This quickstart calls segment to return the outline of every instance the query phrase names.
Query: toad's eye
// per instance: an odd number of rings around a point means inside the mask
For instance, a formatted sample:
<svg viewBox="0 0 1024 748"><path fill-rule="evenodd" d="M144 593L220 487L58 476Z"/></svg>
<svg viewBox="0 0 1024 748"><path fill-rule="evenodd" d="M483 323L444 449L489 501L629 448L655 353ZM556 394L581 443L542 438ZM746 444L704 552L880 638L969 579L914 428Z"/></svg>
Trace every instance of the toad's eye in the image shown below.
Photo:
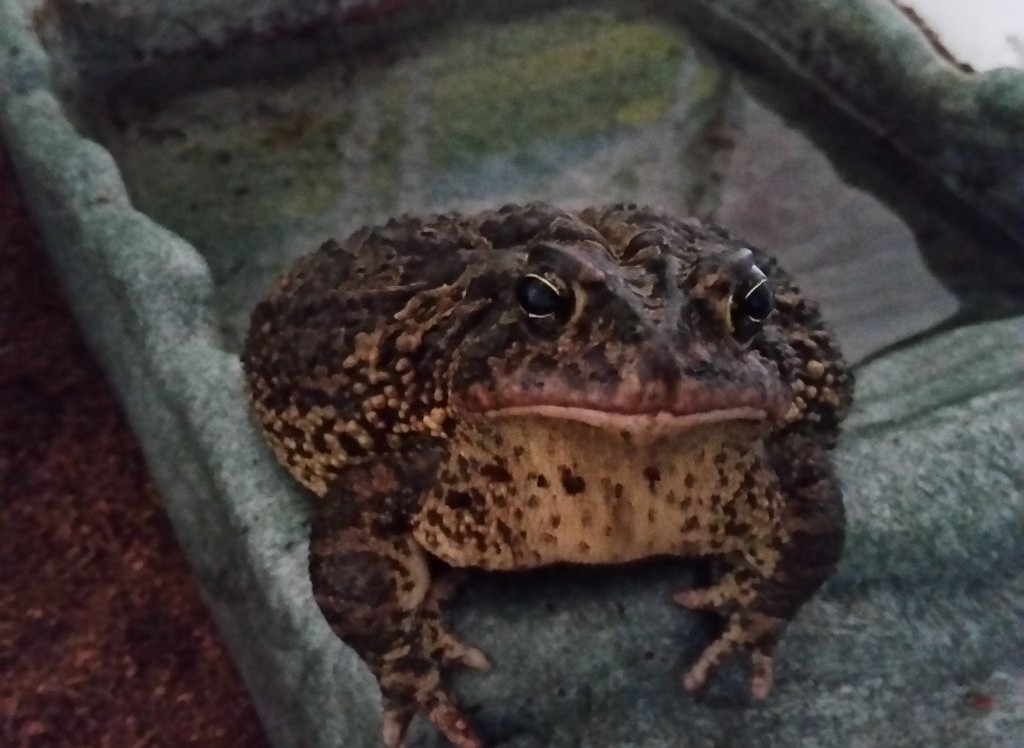
<svg viewBox="0 0 1024 748"><path fill-rule="evenodd" d="M519 278L515 290L517 302L531 320L551 320L563 323L571 315L573 307L572 292L556 279L532 273Z"/></svg>
<svg viewBox="0 0 1024 748"><path fill-rule="evenodd" d="M733 293L730 304L730 322L733 336L741 343L746 343L757 333L771 314L774 307L774 298L769 283L763 272L755 266L751 266L746 278L738 284Z"/></svg>

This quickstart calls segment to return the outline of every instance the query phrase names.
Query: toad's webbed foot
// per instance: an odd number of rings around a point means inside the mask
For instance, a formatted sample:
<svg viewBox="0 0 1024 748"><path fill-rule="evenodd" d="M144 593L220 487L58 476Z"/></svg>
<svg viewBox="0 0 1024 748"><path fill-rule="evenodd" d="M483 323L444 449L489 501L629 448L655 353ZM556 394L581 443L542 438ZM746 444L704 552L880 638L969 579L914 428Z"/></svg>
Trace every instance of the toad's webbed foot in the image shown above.
<svg viewBox="0 0 1024 748"><path fill-rule="evenodd" d="M751 695L759 701L771 690L773 678L773 652L785 627L801 607L833 572L841 554L844 535L844 519L840 495L834 478L829 474L809 474L810 468L805 464L803 474L792 476L805 479L789 496L781 517L782 524L775 536L750 552L723 557L727 570L708 588L682 591L674 596L676 602L689 609L714 611L724 617L725 626L720 635L708 645L683 678L683 686L693 692L703 686L712 671L727 657L736 653L748 653L752 663Z"/></svg>
<svg viewBox="0 0 1024 748"><path fill-rule="evenodd" d="M712 671L731 654L746 652L750 654L752 664L751 695L758 700L764 698L771 689L773 673L772 653L787 620L758 610L758 602L766 586L772 584L765 574L766 569L754 567L737 554L733 566L708 588L681 591L673 597L677 603L692 610L710 610L725 616L725 626L720 635L708 645L683 678L684 687L691 692L703 686Z"/></svg>
<svg viewBox="0 0 1024 748"><path fill-rule="evenodd" d="M704 649L700 656L683 677L683 686L690 691L696 691L704 685L710 674L727 656L740 652L749 652L752 665L750 691L753 698L757 700L763 699L771 689L773 678L773 662L772 653L786 622L786 620L748 611L743 613L734 613L728 617L724 631Z"/></svg>
<svg viewBox="0 0 1024 748"><path fill-rule="evenodd" d="M463 714L454 695L442 684L442 668L457 664L486 670L490 665L482 652L461 642L446 630L435 617L429 615L410 619L405 627L408 635L397 638L382 656L373 658L361 653L371 665L380 682L384 711L383 737L386 748L399 748L410 722L420 710L456 748L481 748L482 743L468 720Z"/></svg>
<svg viewBox="0 0 1024 748"><path fill-rule="evenodd" d="M448 631L441 619L440 604L454 589L446 574L433 579L423 549L410 537L395 510L396 500L360 502L358 490L350 496L329 495L318 504L310 546L310 571L316 601L336 634L359 654L379 681L384 709L383 738L387 748L400 747L410 721L420 711L458 748L481 748L482 743L450 691L443 685L443 669L457 664L485 670L490 665L482 651L465 644ZM356 468L352 476L357 488L370 484L382 487L395 486L380 464L374 468ZM356 481L362 471L367 481Z"/></svg>

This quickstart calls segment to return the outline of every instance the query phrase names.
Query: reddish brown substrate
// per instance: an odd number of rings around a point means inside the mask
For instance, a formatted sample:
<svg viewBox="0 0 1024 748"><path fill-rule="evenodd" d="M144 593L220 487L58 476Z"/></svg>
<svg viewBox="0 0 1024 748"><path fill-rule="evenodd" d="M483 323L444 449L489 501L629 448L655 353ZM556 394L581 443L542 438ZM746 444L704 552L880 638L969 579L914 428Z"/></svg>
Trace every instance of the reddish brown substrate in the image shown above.
<svg viewBox="0 0 1024 748"><path fill-rule="evenodd" d="M267 744L251 704L203 606L145 470L140 453L102 377L82 345L14 188L10 167L0 151L0 745L9 748L60 746L131 748L146 746L261 747Z"/></svg>

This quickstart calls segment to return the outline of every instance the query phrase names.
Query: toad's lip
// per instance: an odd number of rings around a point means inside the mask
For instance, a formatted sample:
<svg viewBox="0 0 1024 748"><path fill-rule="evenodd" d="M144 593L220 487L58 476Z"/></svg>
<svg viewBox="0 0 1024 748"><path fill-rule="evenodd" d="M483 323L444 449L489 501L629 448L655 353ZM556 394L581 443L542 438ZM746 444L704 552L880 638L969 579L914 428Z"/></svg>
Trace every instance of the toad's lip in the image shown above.
<svg viewBox="0 0 1024 748"><path fill-rule="evenodd" d="M788 392L778 384L754 385L734 384L710 388L691 379L670 389L662 387L624 387L608 392L569 391L553 381L541 387L527 389L511 386L496 391L479 386L470 388L459 404L462 411L469 417L538 417L581 422L597 428L651 438L659 438L709 424L732 422L755 422L783 418L790 406Z"/></svg>
<svg viewBox="0 0 1024 748"><path fill-rule="evenodd" d="M769 417L766 409L749 406L740 406L680 414L667 411L641 412L618 412L575 406L540 404L509 406L483 411L482 414L491 417L537 416L547 418L576 421L610 431L652 438L658 438L679 433L704 425L736 421L761 421Z"/></svg>

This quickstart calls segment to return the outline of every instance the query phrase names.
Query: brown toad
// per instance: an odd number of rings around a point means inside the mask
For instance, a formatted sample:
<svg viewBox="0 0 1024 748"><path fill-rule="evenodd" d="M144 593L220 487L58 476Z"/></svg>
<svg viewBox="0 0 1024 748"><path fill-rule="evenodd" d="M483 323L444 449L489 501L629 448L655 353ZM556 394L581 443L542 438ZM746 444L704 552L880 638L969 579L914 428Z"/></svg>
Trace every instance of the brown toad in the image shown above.
<svg viewBox="0 0 1024 748"><path fill-rule="evenodd" d="M843 545L844 515L840 491L827 457L851 397L852 379L818 313L771 257L731 239L724 231L629 204L569 214L542 204L464 215L406 218L356 233L342 246L331 241L298 262L254 311L243 359L254 409L277 456L301 483L318 495L310 551L310 572L317 602L336 633L360 654L380 682L385 708L384 743L397 747L413 714L421 710L458 747L481 745L441 679L443 668L455 663L487 668L485 655L455 638L443 625L438 607L450 590L450 566L510 571L557 563L611 564L657 555L716 558L721 573L711 587L677 594L681 606L720 612L726 626L683 677L686 688L696 690L725 655L746 651L752 660L754 697L763 697L771 686L773 649L786 623L832 572Z"/></svg>

